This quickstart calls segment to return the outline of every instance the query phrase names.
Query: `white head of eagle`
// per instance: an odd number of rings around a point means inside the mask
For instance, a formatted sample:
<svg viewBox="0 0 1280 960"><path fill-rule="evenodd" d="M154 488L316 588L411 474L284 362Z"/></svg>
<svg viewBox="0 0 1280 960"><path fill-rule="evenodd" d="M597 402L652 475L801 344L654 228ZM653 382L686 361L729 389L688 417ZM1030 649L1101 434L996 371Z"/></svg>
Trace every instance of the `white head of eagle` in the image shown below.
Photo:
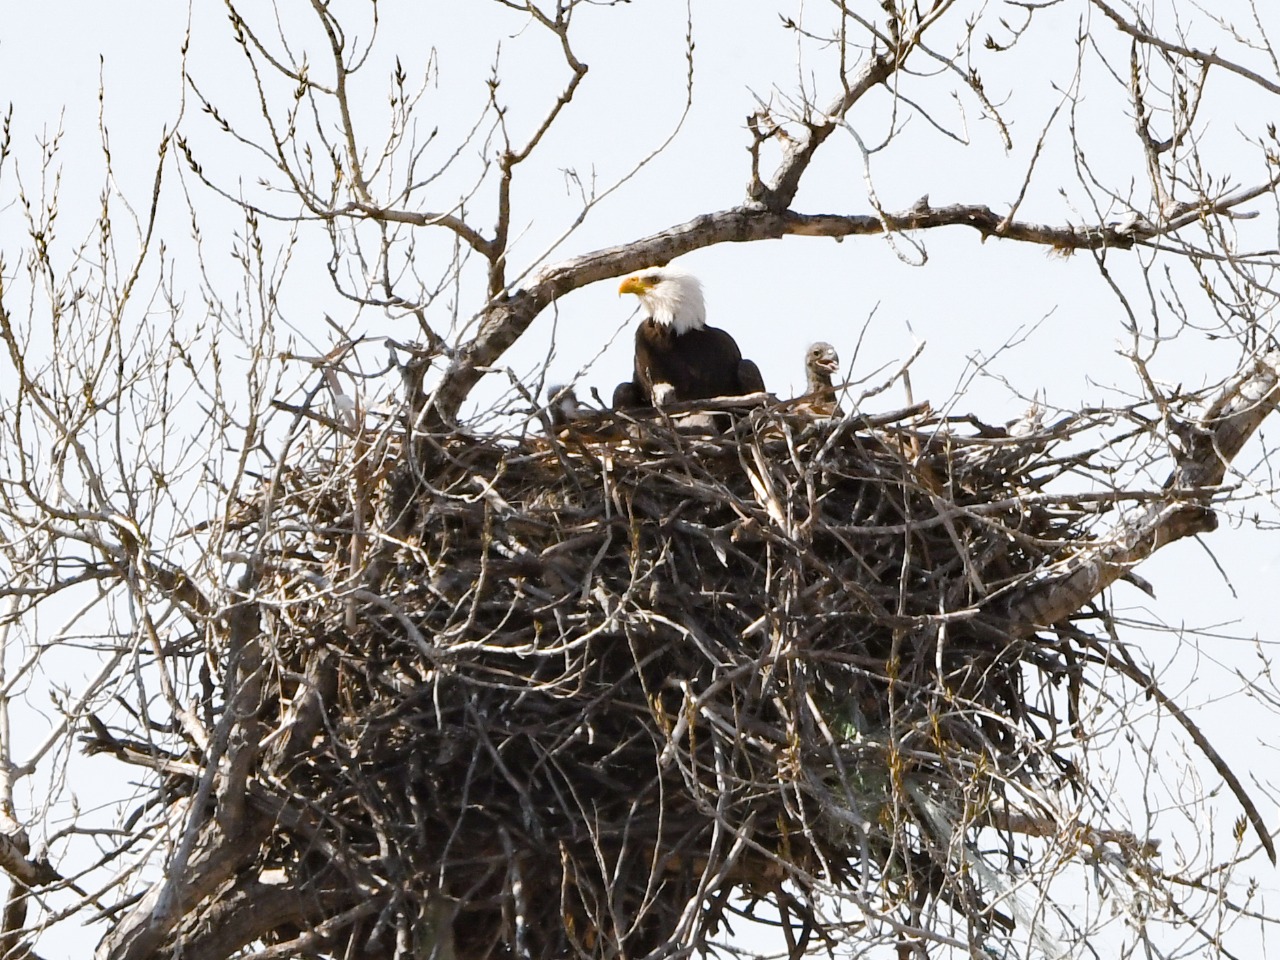
<svg viewBox="0 0 1280 960"><path fill-rule="evenodd" d="M636 294L654 322L672 327L677 335L703 328L706 322L706 311L701 283L696 277L678 268L669 266L644 269L625 278L619 288L619 294L628 293Z"/></svg>

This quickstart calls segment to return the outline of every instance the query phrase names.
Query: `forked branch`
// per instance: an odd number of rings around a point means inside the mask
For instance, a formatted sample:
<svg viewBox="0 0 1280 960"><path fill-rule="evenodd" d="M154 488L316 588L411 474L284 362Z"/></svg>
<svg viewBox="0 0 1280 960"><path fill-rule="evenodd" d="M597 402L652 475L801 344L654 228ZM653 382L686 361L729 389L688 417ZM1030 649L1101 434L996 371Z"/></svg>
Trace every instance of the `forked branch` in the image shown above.
<svg viewBox="0 0 1280 960"><path fill-rule="evenodd" d="M1064 620L1165 544L1215 528L1217 521L1208 504L1234 458L1280 401L1280 350L1258 357L1253 364L1228 382L1200 420L1190 426L1176 456L1176 466L1165 485L1167 499L1135 509L1122 518L1111 535L1102 539L1097 548L1060 565L1037 583L1016 593L1006 610L1014 632L1024 636L1053 623Z"/></svg>

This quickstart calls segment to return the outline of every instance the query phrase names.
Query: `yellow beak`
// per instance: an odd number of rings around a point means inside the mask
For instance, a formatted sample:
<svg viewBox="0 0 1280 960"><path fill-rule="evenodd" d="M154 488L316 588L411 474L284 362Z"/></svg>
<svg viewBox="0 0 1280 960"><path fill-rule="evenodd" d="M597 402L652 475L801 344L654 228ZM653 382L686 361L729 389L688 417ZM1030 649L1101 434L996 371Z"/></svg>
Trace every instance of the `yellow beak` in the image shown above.
<svg viewBox="0 0 1280 960"><path fill-rule="evenodd" d="M647 285L639 276L633 275L624 279L619 288L619 295L629 293L640 295L647 291Z"/></svg>

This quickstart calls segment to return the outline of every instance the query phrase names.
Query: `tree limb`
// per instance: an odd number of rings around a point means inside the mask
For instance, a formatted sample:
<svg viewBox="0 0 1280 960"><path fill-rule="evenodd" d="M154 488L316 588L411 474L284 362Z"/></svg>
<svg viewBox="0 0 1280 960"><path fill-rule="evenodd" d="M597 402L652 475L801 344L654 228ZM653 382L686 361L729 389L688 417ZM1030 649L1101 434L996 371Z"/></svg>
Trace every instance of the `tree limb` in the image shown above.
<svg viewBox="0 0 1280 960"><path fill-rule="evenodd" d="M352 899L359 900L360 894L352 889L317 889L313 883L300 886L262 883L255 875L238 879L231 889L219 895L206 909L192 915L176 937L183 960L219 960L234 955L245 946L275 931L294 929L310 932L325 926L324 921L339 916L348 923L377 909L377 902L368 899L352 904ZM324 947L324 935L311 935L301 943L312 950Z"/></svg>
<svg viewBox="0 0 1280 960"><path fill-rule="evenodd" d="M1190 432L1191 436L1164 488L1168 496L1162 501L1132 511L1118 523L1112 536L1101 542L1096 551L1076 557L1052 572L1048 577L1016 593L1006 606L1012 634L1022 637L1067 618L1135 566L1163 546L1180 538L1214 529L1218 521L1206 503L1214 488L1222 482L1229 464L1280 401L1280 350L1263 355L1229 382Z"/></svg>
<svg viewBox="0 0 1280 960"><path fill-rule="evenodd" d="M925 197L905 211L882 215L803 214L788 210L776 214L754 202L701 216L656 234L625 244L601 249L546 267L534 274L528 286L489 303L478 335L457 350L433 397L438 425L452 423L472 387L551 302L582 286L668 261L693 251L724 242L750 242L792 235L835 238L961 225L971 227L983 235L1046 245L1061 250L1128 248L1162 232L1149 224L1139 231L1125 225L1055 226L1018 220L1008 221L984 204L961 204L932 208Z"/></svg>
<svg viewBox="0 0 1280 960"><path fill-rule="evenodd" d="M1202 51L1195 48L1169 42L1128 21L1117 11L1101 0L1092 0L1093 4L1099 9L1116 25L1118 29L1141 43L1155 47L1167 53L1193 60L1207 66L1217 66L1244 78L1273 93L1280 94L1280 85L1241 65L1226 59L1212 52Z"/></svg>
<svg viewBox="0 0 1280 960"><path fill-rule="evenodd" d="M46 858L34 859L29 858L29 846L24 836L15 837L0 833L0 868L25 887L35 888L58 882L63 879Z"/></svg>
<svg viewBox="0 0 1280 960"><path fill-rule="evenodd" d="M145 960L156 957L169 940L174 929L194 911L202 901L257 858L262 840L271 826L262 818L254 818L250 827L237 838L225 838L214 819L205 821L195 846L200 851L183 872L180 884L156 883L130 912L103 941L97 953L100 960ZM162 896L170 896L167 906L161 903Z"/></svg>
<svg viewBox="0 0 1280 960"><path fill-rule="evenodd" d="M768 187L754 181L752 199L760 202L769 210L780 213L787 210L794 201L802 177L818 148L836 128L838 122L865 93L886 80L897 69L898 59L878 55L868 61L842 94L826 111L819 122L807 121L804 135L787 140L783 158L772 182Z"/></svg>

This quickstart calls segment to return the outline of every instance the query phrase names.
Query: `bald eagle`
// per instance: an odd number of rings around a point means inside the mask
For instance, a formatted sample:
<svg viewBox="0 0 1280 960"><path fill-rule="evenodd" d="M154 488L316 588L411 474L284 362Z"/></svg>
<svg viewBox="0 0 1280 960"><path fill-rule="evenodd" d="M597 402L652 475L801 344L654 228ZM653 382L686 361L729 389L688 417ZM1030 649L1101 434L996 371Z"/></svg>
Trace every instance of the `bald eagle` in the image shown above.
<svg viewBox="0 0 1280 960"><path fill-rule="evenodd" d="M806 392L799 400L799 406L804 412L821 417L841 416L841 412L832 378L839 370L839 358L836 350L830 343L819 341L814 343L807 349L805 362L806 378Z"/></svg>
<svg viewBox="0 0 1280 960"><path fill-rule="evenodd" d="M637 294L648 314L636 330L633 380L618 385L613 395L613 407L659 407L669 403L764 392L764 384L756 363L743 359L734 338L723 330L705 325L706 312L701 285L695 277L675 267L648 268L623 279L618 292Z"/></svg>
<svg viewBox="0 0 1280 960"><path fill-rule="evenodd" d="M582 418L581 406L573 387L569 385L556 384L547 386L548 411L552 427L558 431L568 426L570 422Z"/></svg>
<svg viewBox="0 0 1280 960"><path fill-rule="evenodd" d="M575 439L590 442L603 442L625 439L625 433L617 423L603 422L601 411L584 406L579 400L572 385L552 385L547 387L547 411L551 432L563 440Z"/></svg>

